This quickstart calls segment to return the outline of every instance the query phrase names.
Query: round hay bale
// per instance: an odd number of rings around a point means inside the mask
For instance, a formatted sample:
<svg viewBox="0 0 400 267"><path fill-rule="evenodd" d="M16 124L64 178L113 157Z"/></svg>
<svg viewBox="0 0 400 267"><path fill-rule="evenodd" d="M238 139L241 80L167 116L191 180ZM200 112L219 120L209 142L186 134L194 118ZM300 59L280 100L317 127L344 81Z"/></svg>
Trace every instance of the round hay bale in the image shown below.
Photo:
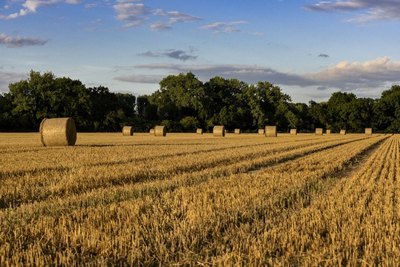
<svg viewBox="0 0 400 267"><path fill-rule="evenodd" d="M75 123L72 118L54 118L50 119L46 118L41 121L39 132L41 137L41 141L44 146L71 146L75 145L77 137L77 133Z"/></svg>
<svg viewBox="0 0 400 267"><path fill-rule="evenodd" d="M220 126L214 126L213 131L213 136L218 137L224 137L225 135L225 127L222 125L218 125Z"/></svg>
<svg viewBox="0 0 400 267"><path fill-rule="evenodd" d="M124 136L133 136L134 130L132 126L124 126L122 130L123 137Z"/></svg>
<svg viewBox="0 0 400 267"><path fill-rule="evenodd" d="M157 136L166 136L166 127L164 126L156 126L154 129L154 135Z"/></svg>
<svg viewBox="0 0 400 267"><path fill-rule="evenodd" d="M316 128L315 130L315 134L318 135L323 135L323 129L321 128Z"/></svg>
<svg viewBox="0 0 400 267"><path fill-rule="evenodd" d="M203 134L203 129L199 128L197 130L196 128L196 133L199 134Z"/></svg>
<svg viewBox="0 0 400 267"><path fill-rule="evenodd" d="M340 131L340 135L346 135L346 130L342 129Z"/></svg>
<svg viewBox="0 0 400 267"><path fill-rule="evenodd" d="M365 134L368 135L372 135L373 130L371 129L373 128L365 128Z"/></svg>
<svg viewBox="0 0 400 267"><path fill-rule="evenodd" d="M331 134L331 130L329 129L326 130L326 135L330 135Z"/></svg>
<svg viewBox="0 0 400 267"><path fill-rule="evenodd" d="M154 135L154 128L153 128L149 130L149 134L152 135Z"/></svg>
<svg viewBox="0 0 400 267"><path fill-rule="evenodd" d="M293 135L297 135L297 129L290 129L290 134Z"/></svg>
<svg viewBox="0 0 400 267"><path fill-rule="evenodd" d="M269 125L271 126L266 126L265 129L265 136L268 137L277 137L277 127L275 126Z"/></svg>
<svg viewBox="0 0 400 267"><path fill-rule="evenodd" d="M237 128L237 129L234 130L234 133L237 134L241 134L241 130Z"/></svg>
<svg viewBox="0 0 400 267"><path fill-rule="evenodd" d="M265 134L265 130L263 129L259 129L258 132L259 135L264 135Z"/></svg>

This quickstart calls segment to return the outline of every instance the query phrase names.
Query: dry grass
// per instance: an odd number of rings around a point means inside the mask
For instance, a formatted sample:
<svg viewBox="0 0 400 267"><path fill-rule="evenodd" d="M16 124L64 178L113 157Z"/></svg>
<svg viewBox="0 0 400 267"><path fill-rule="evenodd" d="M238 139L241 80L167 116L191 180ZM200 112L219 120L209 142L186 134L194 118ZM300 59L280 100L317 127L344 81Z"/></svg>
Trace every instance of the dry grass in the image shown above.
<svg viewBox="0 0 400 267"><path fill-rule="evenodd" d="M0 134L0 182L0 265L239 265L254 266L277 265L398 265L400 257L399 185L400 171L400 136L371 135L321 136L301 134L294 136L288 134L269 139L254 134L228 135L224 139L213 138L213 134L170 134L165 138L154 138L147 134L135 133L135 138L125 138L120 134L81 134L75 147L41 147L39 134Z"/></svg>

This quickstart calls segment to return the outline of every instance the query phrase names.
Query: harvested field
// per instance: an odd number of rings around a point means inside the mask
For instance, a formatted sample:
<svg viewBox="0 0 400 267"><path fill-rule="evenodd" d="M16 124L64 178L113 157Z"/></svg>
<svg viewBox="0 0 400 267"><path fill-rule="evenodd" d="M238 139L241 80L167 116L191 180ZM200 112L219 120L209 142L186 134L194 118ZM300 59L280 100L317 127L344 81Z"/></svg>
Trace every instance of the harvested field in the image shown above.
<svg viewBox="0 0 400 267"><path fill-rule="evenodd" d="M168 134L164 139L136 132L133 138L125 138L120 134L80 134L74 147L43 147L38 133L23 134L0 134L0 265L147 265L243 265L247 266L284 265L399 265L400 253L400 135L359 134L333 135L297 134L278 134L278 138L269 138L256 134L227 134L225 138L214 138L212 134Z"/></svg>

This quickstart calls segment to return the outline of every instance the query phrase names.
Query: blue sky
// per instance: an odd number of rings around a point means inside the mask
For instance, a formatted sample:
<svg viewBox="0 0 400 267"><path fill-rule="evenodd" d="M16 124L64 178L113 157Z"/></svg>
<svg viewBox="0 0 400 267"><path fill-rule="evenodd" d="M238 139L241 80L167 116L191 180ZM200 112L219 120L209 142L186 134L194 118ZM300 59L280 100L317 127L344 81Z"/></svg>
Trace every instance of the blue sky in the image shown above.
<svg viewBox="0 0 400 267"><path fill-rule="evenodd" d="M309 0L300 1L278 0L255 1L233 0L203 0L199 1L163 0L1 0L0 8L0 91L6 92L9 83L25 79L30 70L41 71L51 71L58 77L65 76L80 80L88 86L106 85L111 91L150 94L159 88L158 82L167 75L191 71L204 81L215 76L240 79L249 83L268 81L278 85L296 101L306 102L312 99L319 101L325 100L335 91L353 92L360 97L379 97L381 92L400 81L400 0L349 0L331 1Z"/></svg>

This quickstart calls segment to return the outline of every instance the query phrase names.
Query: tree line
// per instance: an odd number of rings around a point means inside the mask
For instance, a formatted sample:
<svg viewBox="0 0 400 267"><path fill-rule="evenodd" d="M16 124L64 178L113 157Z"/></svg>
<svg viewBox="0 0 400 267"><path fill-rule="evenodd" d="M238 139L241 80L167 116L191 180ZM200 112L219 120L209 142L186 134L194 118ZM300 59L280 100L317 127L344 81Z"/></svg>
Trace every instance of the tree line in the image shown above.
<svg viewBox="0 0 400 267"><path fill-rule="evenodd" d="M46 117L74 117L79 131L120 131L124 125L134 125L136 131L147 131L157 124L165 125L171 132L193 131L197 128L211 130L214 125L225 125L228 130L236 128L251 132L268 125L276 125L281 132L286 132L293 128L297 128L299 132L311 132L318 127L330 129L334 132L345 129L349 132L363 132L365 128L372 127L375 132L400 132L400 85L394 85L383 93L379 99L358 98L353 93L339 92L333 93L328 101L319 103L312 101L308 103L293 103L290 96L282 92L281 88L268 82L259 82L255 84L248 84L240 80L215 77L203 83L192 72L169 76L160 81L160 89L150 95L135 96L131 94L110 92L107 87L86 87L81 81L63 77L57 77L51 72L42 73L31 71L27 79L9 85L9 92L0 95L0 131L36 131L42 119Z"/></svg>

